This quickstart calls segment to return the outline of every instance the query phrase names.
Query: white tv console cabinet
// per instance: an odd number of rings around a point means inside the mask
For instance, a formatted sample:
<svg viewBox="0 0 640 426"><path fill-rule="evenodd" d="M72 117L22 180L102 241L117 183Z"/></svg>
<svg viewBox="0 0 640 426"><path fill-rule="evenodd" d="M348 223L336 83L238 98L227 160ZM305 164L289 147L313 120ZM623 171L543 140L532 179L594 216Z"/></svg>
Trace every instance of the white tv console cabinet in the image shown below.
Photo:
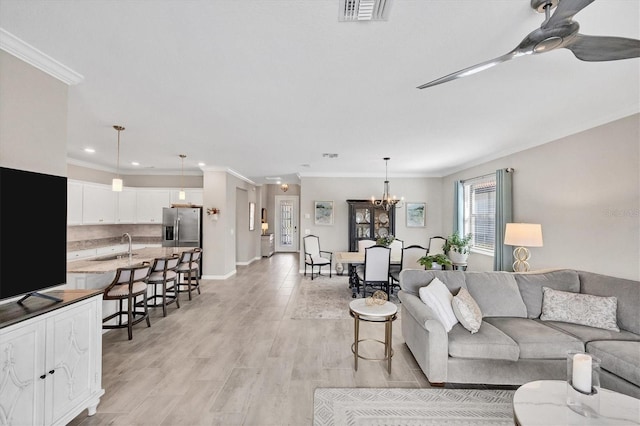
<svg viewBox="0 0 640 426"><path fill-rule="evenodd" d="M105 393L101 383L102 371L102 292L83 290L50 291L48 294L61 298L63 302L54 302L31 296L20 305L16 301L0 305L0 424L15 425L65 425L87 408L89 416L95 414L100 398Z"/></svg>

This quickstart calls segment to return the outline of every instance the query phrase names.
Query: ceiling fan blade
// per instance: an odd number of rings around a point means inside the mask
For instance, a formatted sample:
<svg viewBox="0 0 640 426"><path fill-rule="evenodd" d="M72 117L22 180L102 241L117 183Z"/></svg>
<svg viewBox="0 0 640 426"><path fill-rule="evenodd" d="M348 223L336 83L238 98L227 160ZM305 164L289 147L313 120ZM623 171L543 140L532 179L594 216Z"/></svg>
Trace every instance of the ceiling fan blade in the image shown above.
<svg viewBox="0 0 640 426"><path fill-rule="evenodd" d="M460 78L468 76L487 69L518 56L518 50L516 49L504 55L472 66L455 72L417 87L418 89L422 89L434 86Z"/></svg>
<svg viewBox="0 0 640 426"><path fill-rule="evenodd" d="M640 40L619 37L599 36L592 36L577 34L573 40L564 47L572 51L577 58L584 61L608 61L617 60L640 57Z"/></svg>
<svg viewBox="0 0 640 426"><path fill-rule="evenodd" d="M573 16L590 4L596 0L559 0L558 4L555 11L548 21L546 21L542 24L542 28L550 28L567 21L571 20Z"/></svg>

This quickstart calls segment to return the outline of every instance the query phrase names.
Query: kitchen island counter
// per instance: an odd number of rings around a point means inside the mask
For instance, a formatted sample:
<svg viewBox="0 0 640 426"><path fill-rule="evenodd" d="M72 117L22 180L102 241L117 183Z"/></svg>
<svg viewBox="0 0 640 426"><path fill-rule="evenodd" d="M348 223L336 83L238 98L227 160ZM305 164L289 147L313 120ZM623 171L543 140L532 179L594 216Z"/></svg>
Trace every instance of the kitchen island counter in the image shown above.
<svg viewBox="0 0 640 426"><path fill-rule="evenodd" d="M123 257L119 259L105 260L97 260L100 258L73 261L67 262L67 274L101 274L111 272L115 272L118 268L131 266L140 264L145 261L152 263L155 258L169 256L175 253L179 254L185 251L194 249L192 247L149 247L132 251L133 255L130 262L127 253L120 253Z"/></svg>

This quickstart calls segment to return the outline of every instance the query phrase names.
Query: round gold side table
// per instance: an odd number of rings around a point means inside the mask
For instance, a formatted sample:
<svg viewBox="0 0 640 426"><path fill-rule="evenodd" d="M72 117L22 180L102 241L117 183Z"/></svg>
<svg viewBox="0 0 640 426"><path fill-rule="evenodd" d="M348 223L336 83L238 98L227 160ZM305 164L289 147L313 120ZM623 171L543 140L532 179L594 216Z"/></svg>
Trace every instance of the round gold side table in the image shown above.
<svg viewBox="0 0 640 426"><path fill-rule="evenodd" d="M397 305L387 301L383 304L366 305L366 299L356 299L349 303L350 310L350 314L354 319L354 342L351 349L354 354L355 366L356 372L358 368L358 358L369 360L387 360L388 364L388 371L391 375L391 360L393 355L392 344L392 322L397 318ZM385 341L373 339L359 339L359 321L376 322L383 322L385 325ZM359 355L358 350L359 343L365 341L375 341L384 344L384 358L369 358Z"/></svg>

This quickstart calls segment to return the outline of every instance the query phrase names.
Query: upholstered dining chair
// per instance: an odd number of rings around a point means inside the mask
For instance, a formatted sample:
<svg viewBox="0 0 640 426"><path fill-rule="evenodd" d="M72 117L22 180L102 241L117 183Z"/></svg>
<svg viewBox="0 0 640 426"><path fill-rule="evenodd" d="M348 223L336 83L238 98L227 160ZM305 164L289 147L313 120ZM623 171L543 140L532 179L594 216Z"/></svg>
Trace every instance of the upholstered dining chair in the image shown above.
<svg viewBox="0 0 640 426"><path fill-rule="evenodd" d="M177 278L176 284L177 288L177 292L187 292L189 300L192 300L192 291L197 290L198 294L201 294L199 277L200 273L200 264L202 253L202 248L195 248L181 253L178 265L176 268Z"/></svg>
<svg viewBox="0 0 640 426"><path fill-rule="evenodd" d="M366 248L376 245L376 241L372 239L360 239L362 240L358 240L358 251L360 252L364 252Z"/></svg>
<svg viewBox="0 0 640 426"><path fill-rule="evenodd" d="M132 326L146 319L147 327L151 326L148 312L147 301L147 285L146 281L149 274L150 268L148 264L139 266L125 267L117 268L115 277L111 283L104 289L103 300L111 300L118 301L118 311L104 318L102 329L128 328L128 339L132 341ZM141 310L136 309L136 298L141 298ZM117 318L117 324L107 324L110 320ZM124 316L127 320L125 324L122 322ZM126 300L126 310L123 305Z"/></svg>
<svg viewBox="0 0 640 426"><path fill-rule="evenodd" d="M428 255L445 254L444 251L443 247L447 241L446 238L439 236L435 236L437 237L431 237L429 241L428 254Z"/></svg>
<svg viewBox="0 0 640 426"><path fill-rule="evenodd" d="M388 245L391 250L390 254L392 259L401 259L404 244L403 240L395 239ZM401 269L401 264L390 264L390 274L395 272L399 273Z"/></svg>
<svg viewBox="0 0 640 426"><path fill-rule="evenodd" d="M365 249L365 261L362 275L358 270L358 276L359 284L361 283L363 287L363 297L365 297L367 287L375 288L377 286L384 289L388 296L389 292L389 278L390 255L391 249L387 247L379 245L375 245Z"/></svg>
<svg viewBox="0 0 640 426"><path fill-rule="evenodd" d="M402 253L401 266L399 270L395 271L391 271L390 275L392 280L392 288L399 283L399 276L401 271L407 269L425 269L425 267L419 264L418 261L421 257L427 256L427 249L419 245L412 245L402 249Z"/></svg>
<svg viewBox="0 0 640 426"><path fill-rule="evenodd" d="M153 287L153 295L149 296L150 302L148 302L148 307L162 307L164 318L167 314L167 306L172 303L176 302L176 307L180 308L177 283L178 274L176 270L181 259L177 253L171 256L155 258L151 267L149 275L147 279L147 284ZM158 294L158 286L161 286L161 294Z"/></svg>
<svg viewBox="0 0 640 426"><path fill-rule="evenodd" d="M322 251L320 248L319 237L312 235L308 235L303 238L304 247L305 265L304 277L307 275L307 266L311 266L311 280L314 280L314 268L317 267L318 271L317 275L320 276L323 265L329 267L329 277L331 278L332 270L332 252L326 251Z"/></svg>

